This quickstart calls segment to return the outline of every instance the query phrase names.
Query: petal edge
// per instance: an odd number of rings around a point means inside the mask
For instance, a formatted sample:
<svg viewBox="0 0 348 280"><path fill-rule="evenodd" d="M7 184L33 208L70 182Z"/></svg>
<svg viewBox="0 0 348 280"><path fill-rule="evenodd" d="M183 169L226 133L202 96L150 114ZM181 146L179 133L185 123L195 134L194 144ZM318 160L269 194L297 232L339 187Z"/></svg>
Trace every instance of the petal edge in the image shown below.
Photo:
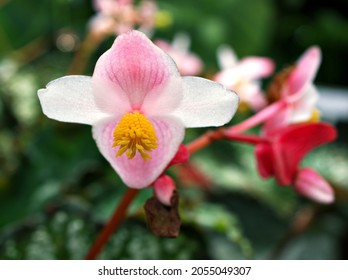
<svg viewBox="0 0 348 280"><path fill-rule="evenodd" d="M183 77L183 92L184 94L183 99L179 105L171 114L180 119L184 123L185 127L196 127L217 126L221 126L230 121L238 108L239 100L238 96L232 91L226 89L223 85L203 78L188 76L190 77Z"/></svg>
<svg viewBox="0 0 348 280"><path fill-rule="evenodd" d="M91 125L109 116L101 110L95 103L91 78L87 76L77 76L65 76L50 82L45 89L41 89L38 91L38 95L43 112L49 118L64 122L79 123Z"/></svg>

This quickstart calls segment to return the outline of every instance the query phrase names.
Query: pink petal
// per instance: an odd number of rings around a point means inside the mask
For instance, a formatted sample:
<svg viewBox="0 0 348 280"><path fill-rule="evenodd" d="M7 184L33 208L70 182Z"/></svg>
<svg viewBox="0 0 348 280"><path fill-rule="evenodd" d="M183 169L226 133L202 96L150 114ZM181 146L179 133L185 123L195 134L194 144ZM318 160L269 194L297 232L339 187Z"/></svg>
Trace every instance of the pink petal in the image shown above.
<svg viewBox="0 0 348 280"><path fill-rule="evenodd" d="M287 168L287 161L286 163L287 158L283 155L285 154L291 156L291 154L287 154L287 150L286 152L287 147L283 146L277 142L275 142L272 146L272 157L274 165L273 164L274 170L274 174L278 184L282 186L287 186L292 184L294 179L294 176L297 170L299 164L293 165L293 169L291 169Z"/></svg>
<svg viewBox="0 0 348 280"><path fill-rule="evenodd" d="M155 45L162 49L164 51L168 53L171 50L172 46L167 41L161 40L158 40L154 41Z"/></svg>
<svg viewBox="0 0 348 280"><path fill-rule="evenodd" d="M262 92L260 88L260 84L256 81L251 81L248 83L242 84L239 88L238 90L236 87L235 91L239 94L240 100L247 103L254 111L258 111L265 107L266 107L267 103L265 96Z"/></svg>
<svg viewBox="0 0 348 280"><path fill-rule="evenodd" d="M138 153L133 159L129 160L125 154L119 157L116 157L117 148L112 148L113 142L113 132L118 122L118 119L104 122L93 127L93 136L101 153L109 162L127 186L134 188L143 188L149 186L163 172L175 155L184 136L184 127L180 122L173 118L149 118L155 129L158 141L158 148L150 153L152 159L144 161L142 157Z"/></svg>
<svg viewBox="0 0 348 280"><path fill-rule="evenodd" d="M278 101L268 106L256 114L252 116L244 121L238 124L233 126L228 129L229 132L235 134L239 134L251 128L269 120L273 119L277 120L280 113L283 112L286 105L286 103L282 101Z"/></svg>
<svg viewBox="0 0 348 280"><path fill-rule="evenodd" d="M100 92L101 100L113 100L112 95L126 95L132 108L142 110L144 114L149 114L153 113L160 114L175 108L182 98L181 92L182 90L181 79L176 66L172 59L156 46L142 33L138 31L132 31L117 37L112 47L100 57L96 65L93 77L100 84L102 80L104 84L108 85L112 89L105 92ZM111 104L109 109L112 110Z"/></svg>
<svg viewBox="0 0 348 280"><path fill-rule="evenodd" d="M132 107L129 99L126 93L124 92L114 84L96 77L92 77L94 97L95 101L97 105L102 111L107 112L111 116L116 117L132 111Z"/></svg>
<svg viewBox="0 0 348 280"><path fill-rule="evenodd" d="M291 112L291 108L287 105L284 106L286 107L281 108L278 112L268 119L265 122L263 126L263 134L266 135L270 135L282 128L287 127L289 124ZM281 102L277 102L273 104L276 104ZM267 108L270 106L266 107ZM261 112L264 110L260 111Z"/></svg>
<svg viewBox="0 0 348 280"><path fill-rule="evenodd" d="M202 72L203 65L201 59L197 56L193 54L186 54L184 55L183 55L179 58L177 63L180 73L185 76L196 75L197 75ZM175 57L173 57L175 61Z"/></svg>
<svg viewBox="0 0 348 280"><path fill-rule="evenodd" d="M167 206L171 206L171 198L175 189L176 189L175 184L171 177L167 175L162 175L162 176L156 179L154 183L154 191L157 198L161 203Z"/></svg>
<svg viewBox="0 0 348 280"><path fill-rule="evenodd" d="M313 170L309 168L302 168L298 173L295 183L295 190L302 195L309 198L321 203L332 203L335 199L333 190L326 180L321 177L318 173Z"/></svg>
<svg viewBox="0 0 348 280"><path fill-rule="evenodd" d="M275 133L273 145L275 160L274 165L277 169L276 174L283 185L292 184L298 169L298 166L303 157L313 149L318 146L332 141L337 137L337 133L334 127L325 123L311 123L307 124L295 125L284 128Z"/></svg>
<svg viewBox="0 0 348 280"><path fill-rule="evenodd" d="M45 89L39 89L38 94L39 98L44 114L51 118L59 121L86 124L93 124L109 117L106 111L102 110L96 103L91 78L86 76L65 76L49 83Z"/></svg>
<svg viewBox="0 0 348 280"><path fill-rule="evenodd" d="M273 153L271 145L268 143L264 143L256 145L255 152L256 160L257 164L257 168L261 177L266 178L268 178L274 175L273 158Z"/></svg>
<svg viewBox="0 0 348 280"><path fill-rule="evenodd" d="M171 114L178 118L184 123L185 127L198 127L217 126L221 126L230 121L237 109L239 102L238 96L233 92L225 89L222 85L203 78L193 77L183 77L183 99L177 108Z"/></svg>
<svg viewBox="0 0 348 280"><path fill-rule="evenodd" d="M289 96L298 93L304 87L308 84L312 83L319 67L321 60L321 50L317 47L311 47L303 54L297 63L295 68L289 77L283 91L283 96Z"/></svg>
<svg viewBox="0 0 348 280"><path fill-rule="evenodd" d="M190 42L188 36L184 34L177 34L172 45L162 40L158 40L154 43L160 48L171 56L175 62L181 74L182 75L187 76L194 75L198 75L201 71L203 66L200 58L194 54L189 52L188 50Z"/></svg>
<svg viewBox="0 0 348 280"><path fill-rule="evenodd" d="M243 76L250 80L258 79L262 78L267 77L273 73L274 69L274 64L272 60L268 58L262 57L248 57L241 60L238 65L238 69L242 74L243 72Z"/></svg>

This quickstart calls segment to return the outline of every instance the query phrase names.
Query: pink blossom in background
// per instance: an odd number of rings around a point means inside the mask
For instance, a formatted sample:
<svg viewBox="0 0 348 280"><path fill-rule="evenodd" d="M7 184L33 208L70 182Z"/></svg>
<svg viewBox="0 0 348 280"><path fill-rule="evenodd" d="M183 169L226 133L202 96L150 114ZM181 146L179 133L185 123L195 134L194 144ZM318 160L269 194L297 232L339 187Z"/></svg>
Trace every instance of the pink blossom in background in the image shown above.
<svg viewBox="0 0 348 280"><path fill-rule="evenodd" d="M228 88L237 92L242 102L244 102L256 112L266 106L266 100L260 86L260 79L270 76L274 69L274 64L271 59L263 57L247 57L239 61L234 52L230 47L223 46L218 49L218 60L221 70L221 71L216 74L214 80L224 85Z"/></svg>
<svg viewBox="0 0 348 280"><path fill-rule="evenodd" d="M127 0L94 0L94 6L97 12L97 13L91 20L89 24L91 29L96 33L109 34L113 34L117 35L132 30L134 25L136 17L135 12L135 8L133 5L133 1Z"/></svg>
<svg viewBox="0 0 348 280"><path fill-rule="evenodd" d="M133 1L131 0L94 0L93 3L94 7L96 10L97 11L107 15L107 14L112 15L116 14L118 12L123 8L128 6L132 6L133 5Z"/></svg>
<svg viewBox="0 0 348 280"><path fill-rule="evenodd" d="M290 185L294 185L296 190L301 194L321 202L329 202L333 201L333 192L326 181L318 175L314 175L313 171L308 171L308 169L300 169L299 165L305 155L318 146L332 141L337 137L335 128L329 124L321 123L309 123L307 124L293 125L275 130L267 136L266 140L256 145L255 153L257 162L257 166L260 176L264 178L275 177L279 185L285 186Z"/></svg>
<svg viewBox="0 0 348 280"><path fill-rule="evenodd" d="M311 47L302 55L284 82L281 88L280 95L281 100L277 102L283 102L287 105L273 117L269 118L265 123L264 130L266 134L278 128L286 126L290 124L308 121L311 117L313 112L314 106L318 98L318 94L316 89L313 84L313 81L321 61L321 50L317 47Z"/></svg>
<svg viewBox="0 0 348 280"><path fill-rule="evenodd" d="M313 80L320 63L321 57L320 49L316 47L312 47L307 50L294 67L282 72L280 81L275 78L275 93L277 97L277 100L247 119L229 129L229 133L234 134L241 133L260 124L263 124L262 133L267 136L275 131L296 123L312 121L313 113L315 112L314 107L316 101L318 97L316 90L313 84Z"/></svg>
<svg viewBox="0 0 348 280"><path fill-rule="evenodd" d="M202 72L203 64L201 59L196 55L190 52L189 51L190 43L190 39L187 34L179 33L175 37L171 44L163 40L155 40L155 44L170 55L174 60L181 74L185 76L196 75L200 74Z"/></svg>
<svg viewBox="0 0 348 280"><path fill-rule="evenodd" d="M151 0L143 0L139 5L138 10L138 14L139 30L144 33L148 36L152 35L155 26L156 20L156 15L158 11L158 8L156 2Z"/></svg>
<svg viewBox="0 0 348 280"><path fill-rule="evenodd" d="M112 34L117 35L130 31L133 29L137 28L148 35L151 34L154 27L156 14L157 10L157 6L155 2L150 0L143 0L136 6L132 0L94 0L94 6L97 12L97 13L90 21L89 25L91 30L96 33L100 33L108 35Z"/></svg>
<svg viewBox="0 0 348 280"><path fill-rule="evenodd" d="M187 153L179 148L184 136L184 127L220 126L230 121L238 107L238 96L217 83L199 77L181 77L175 64L169 56L154 44L142 33L138 31L132 31L117 37L112 47L101 56L98 60L92 77L84 76L66 76L50 82L45 89L40 89L38 93L43 112L50 118L60 121L87 124L92 125L93 136L101 153L119 175L126 185L132 188L143 188L149 186L162 174L179 150L181 155L175 160L180 161L188 157Z"/></svg>

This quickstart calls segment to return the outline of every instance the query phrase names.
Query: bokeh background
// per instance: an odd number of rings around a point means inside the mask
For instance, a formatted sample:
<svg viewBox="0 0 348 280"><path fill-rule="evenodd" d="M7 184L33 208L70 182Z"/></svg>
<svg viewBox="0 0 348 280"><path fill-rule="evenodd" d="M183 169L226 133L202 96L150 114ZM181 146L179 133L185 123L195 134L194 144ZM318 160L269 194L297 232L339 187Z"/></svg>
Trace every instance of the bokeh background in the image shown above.
<svg viewBox="0 0 348 280"><path fill-rule="evenodd" d="M180 211L183 224L180 236L175 239L158 238L148 231L142 206L152 194L151 190L143 190L132 205L127 218L106 246L99 258L106 259L348 259L348 121L347 112L337 109L337 105L348 104L348 80L347 76L348 46L348 0L336 0L320 2L313 0L194 0L158 0L159 7L169 13L172 24L154 31L153 39L162 38L171 41L177 32L185 32L191 37L191 50L203 58L206 76L218 71L216 51L221 44L228 44L234 48L239 57L254 55L267 56L274 59L279 70L293 62L311 45L319 45L323 54L323 60L315 82L324 96L323 119L334 123L340 132L336 142L317 149L305 158L305 164L318 170L334 187L337 199L333 205L323 206L300 197L290 188L279 188L273 180L263 180L257 175L252 147L236 143L222 142L216 143L192 156L192 160L205 180L176 181L181 198ZM87 34L87 23L95 13L90 0L0 0L0 259L82 259L102 226L110 216L127 188L99 153L91 136L91 129L87 126L61 123L48 119L42 114L36 92L50 81L66 74L76 51ZM91 75L96 60L111 44L114 39L110 37L102 42L89 58L84 74ZM204 129L187 130L186 142L203 133ZM232 122L238 122L249 114L241 111ZM174 177L180 178L180 167L171 171Z"/></svg>

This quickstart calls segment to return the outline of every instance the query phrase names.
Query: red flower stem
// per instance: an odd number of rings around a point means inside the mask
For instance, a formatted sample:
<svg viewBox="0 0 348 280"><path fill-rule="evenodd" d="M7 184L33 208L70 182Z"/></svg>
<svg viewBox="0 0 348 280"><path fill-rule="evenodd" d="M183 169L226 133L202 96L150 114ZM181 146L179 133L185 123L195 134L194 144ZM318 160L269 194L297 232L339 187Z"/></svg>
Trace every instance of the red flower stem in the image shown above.
<svg viewBox="0 0 348 280"><path fill-rule="evenodd" d="M122 198L119 204L116 208L114 213L111 218L102 230L94 243L87 254L85 258L87 260L91 260L95 259L100 252L103 247L109 239L111 235L115 230L123 219L126 213L129 206L140 190L128 188L126 192Z"/></svg>
<svg viewBox="0 0 348 280"><path fill-rule="evenodd" d="M214 131L208 131L204 134L199 137L190 143L186 145L186 147L189 153L191 154L199 150L216 141L224 138L224 136L223 129L218 129Z"/></svg>
<svg viewBox="0 0 348 280"><path fill-rule="evenodd" d="M224 139L237 141L252 144L258 144L267 140L261 137L253 135L249 135L237 134L231 133L229 129L223 129L219 129L214 131L209 131L207 132L190 143L186 145L186 147L190 154L194 153L201 149L218 140Z"/></svg>
<svg viewBox="0 0 348 280"><path fill-rule="evenodd" d="M226 132L225 137L225 138L229 140L239 141L240 142L252 144L256 145L257 144L268 141L267 139L258 136L252 135L232 134L226 131Z"/></svg>

